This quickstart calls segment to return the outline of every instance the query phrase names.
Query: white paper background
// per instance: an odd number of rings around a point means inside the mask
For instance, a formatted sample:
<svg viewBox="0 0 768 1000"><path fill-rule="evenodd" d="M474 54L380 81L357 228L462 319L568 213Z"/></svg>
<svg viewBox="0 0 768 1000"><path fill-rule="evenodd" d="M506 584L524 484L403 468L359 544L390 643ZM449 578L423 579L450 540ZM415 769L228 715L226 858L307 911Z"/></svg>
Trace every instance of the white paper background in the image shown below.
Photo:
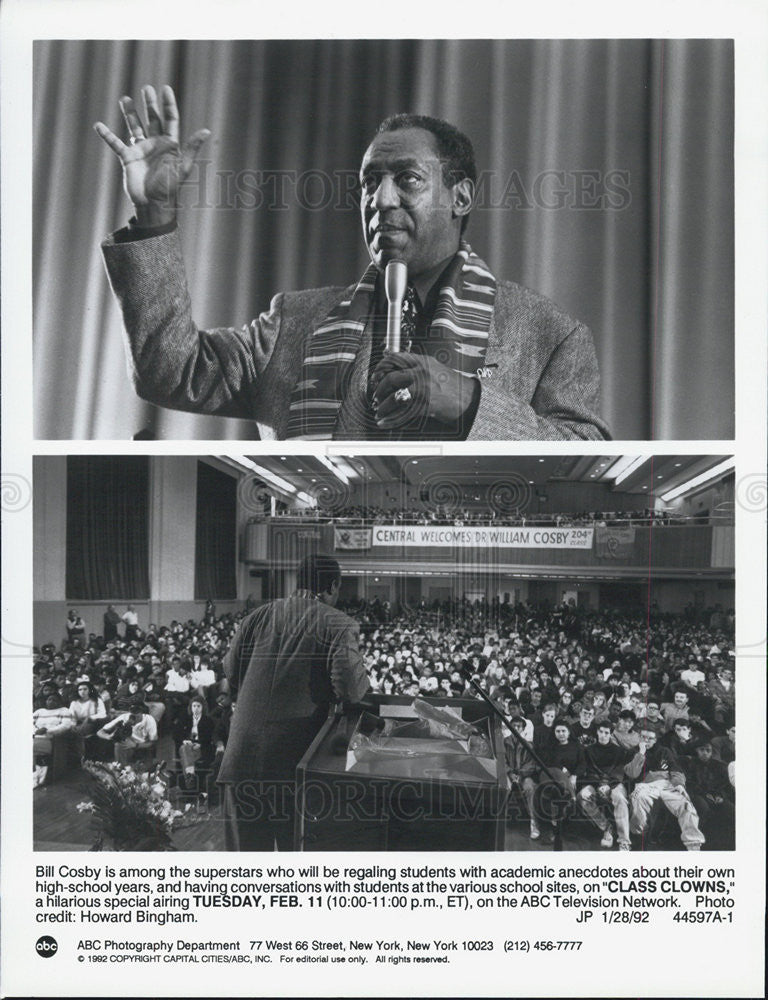
<svg viewBox="0 0 768 1000"><path fill-rule="evenodd" d="M648 3L633 5L558 2L515 8L501 1L451 7L437 3L405 6L252 4L86 3L54 1L4 4L2 29L3 609L2 995L420 995L763 996L765 834L765 522L766 306L767 20L763 3ZM705 867L734 863L737 869L737 920L730 928L656 924L652 929L595 927L578 934L563 912L475 911L471 922L443 911L439 919L379 912L372 919L350 910L340 917L271 912L266 926L235 911L212 910L209 924L126 930L138 939L190 937L209 938L432 938L584 937L587 943L579 955L469 955L445 967L296 967L289 973L279 966L94 966L74 963L74 943L83 936L106 936L106 931L77 924L50 927L34 923L34 865L73 862L72 856L33 853L29 734L32 616L32 526L30 492L32 454L102 453L221 454L223 442L83 443L33 444L31 413L31 210L32 38L394 37L734 37L736 58L736 248L737 442L667 442L643 448L654 453L736 453L737 459L736 577L740 760L736 855L700 854ZM461 863L531 860L532 855L354 855L345 859L354 864ZM451 453L562 453L563 443L510 445L454 445ZM34 942L41 933L51 933L60 941L57 957L43 962L35 956ZM579 444L574 450L584 454L639 449L618 443ZM685 863L686 855L631 855L635 864ZM175 855L175 863L211 862L215 855ZM305 442L280 443L281 453L311 451ZM149 864L163 856L121 856L121 863ZM588 864L597 854L565 855L565 863ZM103 864L108 856L78 854L75 862ZM343 855L311 857L340 867ZM538 854L535 863L559 863L559 857ZM73 141L90 141L90 121ZM237 856L220 855L224 864L237 864Z"/></svg>

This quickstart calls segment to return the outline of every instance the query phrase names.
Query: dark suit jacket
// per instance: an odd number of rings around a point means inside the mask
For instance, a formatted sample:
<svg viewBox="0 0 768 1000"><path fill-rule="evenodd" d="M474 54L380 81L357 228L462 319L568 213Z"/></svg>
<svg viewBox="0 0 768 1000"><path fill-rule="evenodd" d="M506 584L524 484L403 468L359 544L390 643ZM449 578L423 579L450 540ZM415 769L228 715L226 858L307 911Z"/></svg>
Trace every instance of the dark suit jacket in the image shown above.
<svg viewBox="0 0 768 1000"><path fill-rule="evenodd" d="M318 600L296 596L267 603L250 614L243 621L223 662L235 708L218 781L225 782L252 780L293 780L297 763L325 719L331 704L336 700L357 702L369 687L359 648L359 629L353 619Z"/></svg>
<svg viewBox="0 0 768 1000"><path fill-rule="evenodd" d="M200 743L201 753L201 763L205 766L209 766L215 754L214 740L215 732L215 722L210 716L203 715L199 721L196 742ZM173 738L177 751L182 742L193 738L191 734L192 726L192 716L186 713L176 720L173 729Z"/></svg>
<svg viewBox="0 0 768 1000"><path fill-rule="evenodd" d="M177 232L142 240L116 243L112 237L102 245L110 282L122 309L133 382L139 396L155 404L188 411L256 420L262 439L284 439L287 430L290 395L303 367L306 337L353 288L326 288L275 295L269 310L244 327L199 331L192 321L190 302ZM486 357L492 376L483 380L479 405L469 440L594 439L609 437L608 428L598 415L599 375L590 331L540 295L510 282L499 280ZM366 330L354 367L350 397L343 402L336 437L345 440L364 439L367 431L355 415L365 410L371 329Z"/></svg>

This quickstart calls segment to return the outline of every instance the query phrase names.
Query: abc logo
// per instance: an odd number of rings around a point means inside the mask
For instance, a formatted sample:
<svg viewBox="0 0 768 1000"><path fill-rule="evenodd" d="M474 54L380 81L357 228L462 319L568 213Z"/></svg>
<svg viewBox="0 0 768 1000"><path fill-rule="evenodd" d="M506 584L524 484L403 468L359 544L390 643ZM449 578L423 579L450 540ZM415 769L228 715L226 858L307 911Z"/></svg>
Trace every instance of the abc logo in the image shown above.
<svg viewBox="0 0 768 1000"><path fill-rule="evenodd" d="M35 946L38 957L49 958L56 954L58 947L57 941L51 936L46 935L40 937L37 941Z"/></svg>

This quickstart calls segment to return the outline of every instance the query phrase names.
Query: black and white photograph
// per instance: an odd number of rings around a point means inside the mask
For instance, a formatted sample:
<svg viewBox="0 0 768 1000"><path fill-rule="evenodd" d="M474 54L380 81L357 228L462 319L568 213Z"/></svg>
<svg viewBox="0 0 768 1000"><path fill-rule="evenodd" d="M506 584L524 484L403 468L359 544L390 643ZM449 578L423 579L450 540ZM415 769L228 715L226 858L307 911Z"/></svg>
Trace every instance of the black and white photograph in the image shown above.
<svg viewBox="0 0 768 1000"><path fill-rule="evenodd" d="M166 0L6 0L0 7L2 414L2 775L0 996L551 996L730 997L765 995L766 745L768 302L768 17L761 0L570 4L379 7Z"/></svg>
<svg viewBox="0 0 768 1000"><path fill-rule="evenodd" d="M734 849L736 691L734 592L734 461L730 455L320 458L315 455L214 458L99 456L39 457L35 466L34 800L36 850L161 849L265 851L703 851ZM139 785L147 796L124 797Z"/></svg>
<svg viewBox="0 0 768 1000"><path fill-rule="evenodd" d="M436 39L227 41L42 40L34 44L33 247L35 436L42 439L549 440L730 440L734 435L733 50L732 39Z"/></svg>

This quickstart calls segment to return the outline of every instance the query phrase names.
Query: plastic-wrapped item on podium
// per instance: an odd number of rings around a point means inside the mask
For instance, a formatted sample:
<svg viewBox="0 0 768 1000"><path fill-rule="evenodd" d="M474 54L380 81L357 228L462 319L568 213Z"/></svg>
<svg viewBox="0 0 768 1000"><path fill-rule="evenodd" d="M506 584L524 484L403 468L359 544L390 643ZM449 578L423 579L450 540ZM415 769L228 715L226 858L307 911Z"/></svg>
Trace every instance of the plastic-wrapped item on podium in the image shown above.
<svg viewBox="0 0 768 1000"><path fill-rule="evenodd" d="M506 796L503 738L498 720L480 700L427 699L374 695L371 706L348 720L330 717L298 766L296 850L494 850L503 848ZM347 745L339 739L339 728L345 725L352 732Z"/></svg>

